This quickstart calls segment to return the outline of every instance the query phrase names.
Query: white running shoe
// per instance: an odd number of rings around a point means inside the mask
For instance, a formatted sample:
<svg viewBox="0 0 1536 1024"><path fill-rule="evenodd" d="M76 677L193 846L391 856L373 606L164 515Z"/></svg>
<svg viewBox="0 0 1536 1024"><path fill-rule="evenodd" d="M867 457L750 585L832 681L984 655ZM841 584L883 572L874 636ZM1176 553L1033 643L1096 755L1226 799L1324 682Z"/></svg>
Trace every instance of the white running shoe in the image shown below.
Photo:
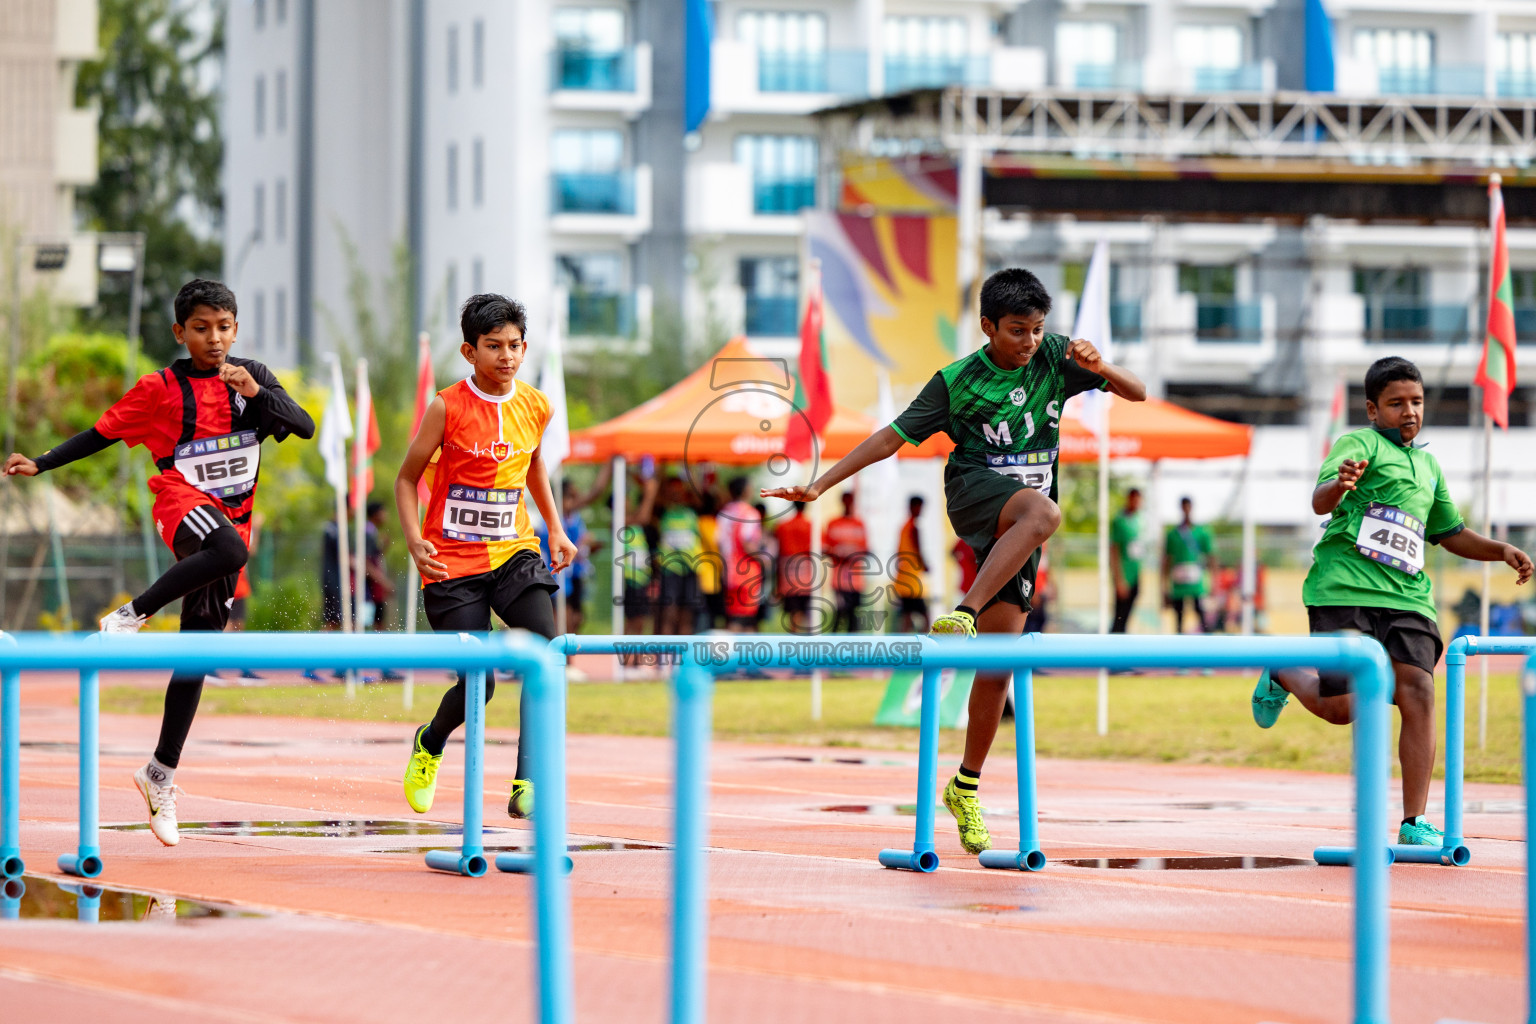
<svg viewBox="0 0 1536 1024"><path fill-rule="evenodd" d="M123 633L127 634L136 633L143 627L147 617L134 614L129 603L118 608L100 620L100 630L104 633Z"/></svg>
<svg viewBox="0 0 1536 1024"><path fill-rule="evenodd" d="M177 919L177 901L174 897L162 895L151 896L144 920L168 923L174 923Z"/></svg>
<svg viewBox="0 0 1536 1024"><path fill-rule="evenodd" d="M179 840L176 806L177 794L185 792L174 784L161 786L149 778L146 765L139 768L133 776L133 780L146 801L150 816L149 821L152 833L164 846L176 846Z"/></svg>

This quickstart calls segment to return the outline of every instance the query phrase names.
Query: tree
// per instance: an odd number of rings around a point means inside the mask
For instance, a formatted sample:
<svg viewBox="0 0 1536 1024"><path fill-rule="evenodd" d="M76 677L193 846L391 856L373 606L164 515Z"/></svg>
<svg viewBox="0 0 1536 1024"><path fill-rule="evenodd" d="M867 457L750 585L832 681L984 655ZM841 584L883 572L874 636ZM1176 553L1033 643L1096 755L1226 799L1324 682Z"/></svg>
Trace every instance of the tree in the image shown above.
<svg viewBox="0 0 1536 1024"><path fill-rule="evenodd" d="M198 28L190 5L174 0L100 0L101 60L81 67L77 82L77 106L96 105L99 110L99 174L95 185L81 191L79 205L89 228L99 231L143 231L146 236L145 294L141 325L145 351L158 360L168 360L177 349L170 329L174 294L186 280L198 276L219 276L223 253L220 237L222 219L220 97L215 78L223 56L224 4L214 2L212 26ZM90 327L121 331L128 317L128 275L103 276L100 303L86 319Z"/></svg>

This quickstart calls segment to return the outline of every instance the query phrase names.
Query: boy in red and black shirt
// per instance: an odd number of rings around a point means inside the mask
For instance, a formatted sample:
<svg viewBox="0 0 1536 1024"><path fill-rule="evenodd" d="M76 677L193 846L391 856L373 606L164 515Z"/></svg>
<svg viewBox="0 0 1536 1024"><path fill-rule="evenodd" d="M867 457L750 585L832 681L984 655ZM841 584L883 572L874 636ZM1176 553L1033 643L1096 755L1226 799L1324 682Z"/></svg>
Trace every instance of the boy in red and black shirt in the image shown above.
<svg viewBox="0 0 1536 1024"><path fill-rule="evenodd" d="M176 297L174 334L189 356L142 378L90 428L34 459L13 452L4 462L4 475L34 476L104 450L117 441L147 447L161 473L149 481L157 530L178 561L144 592L100 621L103 632L136 632L150 616L180 597L182 631L222 631L227 623L239 575L246 562L262 440L296 435L309 440L316 430L312 419L285 391L270 370L258 361L228 357L238 329L236 297L221 283L195 279L183 286ZM169 683L158 745L152 758L133 777L148 806L152 831L167 847L178 843L173 776L201 695L202 674L173 674Z"/></svg>

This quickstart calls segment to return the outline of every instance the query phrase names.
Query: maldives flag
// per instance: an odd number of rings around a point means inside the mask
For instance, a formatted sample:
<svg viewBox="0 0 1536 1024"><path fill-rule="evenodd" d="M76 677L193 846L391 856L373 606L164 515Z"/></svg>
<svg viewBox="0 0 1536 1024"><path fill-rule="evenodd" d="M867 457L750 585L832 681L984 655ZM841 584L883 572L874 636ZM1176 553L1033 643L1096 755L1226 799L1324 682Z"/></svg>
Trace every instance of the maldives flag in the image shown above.
<svg viewBox="0 0 1536 1024"><path fill-rule="evenodd" d="M435 383L429 336L426 332L421 332L418 339L418 371L415 398L415 407L411 431L413 439L419 429L427 409L435 395ZM418 495L421 509L425 509L430 499L431 489L428 474L424 473L418 484Z"/></svg>
<svg viewBox="0 0 1536 1024"><path fill-rule="evenodd" d="M1501 428L1509 429L1508 399L1516 384L1516 339L1511 278L1507 245L1505 217L1499 175L1493 175L1489 183L1490 219L1493 241L1489 275L1490 299L1485 345L1474 383L1483 388L1483 411Z"/></svg>
<svg viewBox="0 0 1536 1024"><path fill-rule="evenodd" d="M812 283L800 331L801 342L794 405L796 412L791 414L787 427L785 455L798 461L811 461L817 448L813 440L823 432L832 415L833 403L823 338L823 300L819 270L813 261L811 274Z"/></svg>
<svg viewBox="0 0 1536 1024"><path fill-rule="evenodd" d="M381 439L366 371L366 361L360 359L357 383L357 417L356 436L363 439L354 445L354 482L359 484L353 488L351 496L351 507L357 509L372 491L374 483L373 456L380 446Z"/></svg>

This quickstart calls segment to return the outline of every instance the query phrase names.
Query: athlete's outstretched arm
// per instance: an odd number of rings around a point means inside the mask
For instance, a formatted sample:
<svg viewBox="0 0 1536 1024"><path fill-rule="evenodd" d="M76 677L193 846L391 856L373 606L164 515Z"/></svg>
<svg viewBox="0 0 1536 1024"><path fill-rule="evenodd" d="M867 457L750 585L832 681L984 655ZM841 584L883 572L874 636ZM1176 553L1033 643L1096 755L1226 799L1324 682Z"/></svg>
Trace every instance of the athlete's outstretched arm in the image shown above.
<svg viewBox="0 0 1536 1024"><path fill-rule="evenodd" d="M97 428L92 427L60 443L34 460L19 453L11 453L5 461L2 475L34 476L40 473L58 468L106 449L115 443L117 439L105 437Z"/></svg>
<svg viewBox="0 0 1536 1024"><path fill-rule="evenodd" d="M1108 362L1091 342L1081 339L1071 341L1066 355L1084 369L1104 377L1111 392L1130 401L1137 402L1145 401L1147 394L1145 384L1133 373L1123 367Z"/></svg>
<svg viewBox="0 0 1536 1024"><path fill-rule="evenodd" d="M834 486L865 468L894 455L907 442L888 424L868 437L809 486L802 485L765 489L760 492L763 497L778 497L793 501L813 501Z"/></svg>
<svg viewBox="0 0 1536 1024"><path fill-rule="evenodd" d="M1453 535L1440 540L1441 546L1452 553L1469 560L1486 561L1503 561L1517 572L1517 584L1524 584L1531 579L1533 572L1533 561L1524 551L1510 544L1487 538L1468 529L1462 529Z"/></svg>
<svg viewBox="0 0 1536 1024"><path fill-rule="evenodd" d="M417 488L426 467L441 445L445 428L446 414L444 399L437 395L424 414L422 422L403 459L395 484L395 495L402 533L406 540L409 552L423 578L430 581L439 581L448 578L448 567L433 557L437 552L435 546L423 538L420 527L420 513Z"/></svg>
<svg viewBox="0 0 1536 1024"><path fill-rule="evenodd" d="M577 553L576 547L566 534L563 527L563 517L554 499L547 468L542 461L542 443L533 453L527 476L527 485L546 524L550 541L551 571L559 572L572 563Z"/></svg>

